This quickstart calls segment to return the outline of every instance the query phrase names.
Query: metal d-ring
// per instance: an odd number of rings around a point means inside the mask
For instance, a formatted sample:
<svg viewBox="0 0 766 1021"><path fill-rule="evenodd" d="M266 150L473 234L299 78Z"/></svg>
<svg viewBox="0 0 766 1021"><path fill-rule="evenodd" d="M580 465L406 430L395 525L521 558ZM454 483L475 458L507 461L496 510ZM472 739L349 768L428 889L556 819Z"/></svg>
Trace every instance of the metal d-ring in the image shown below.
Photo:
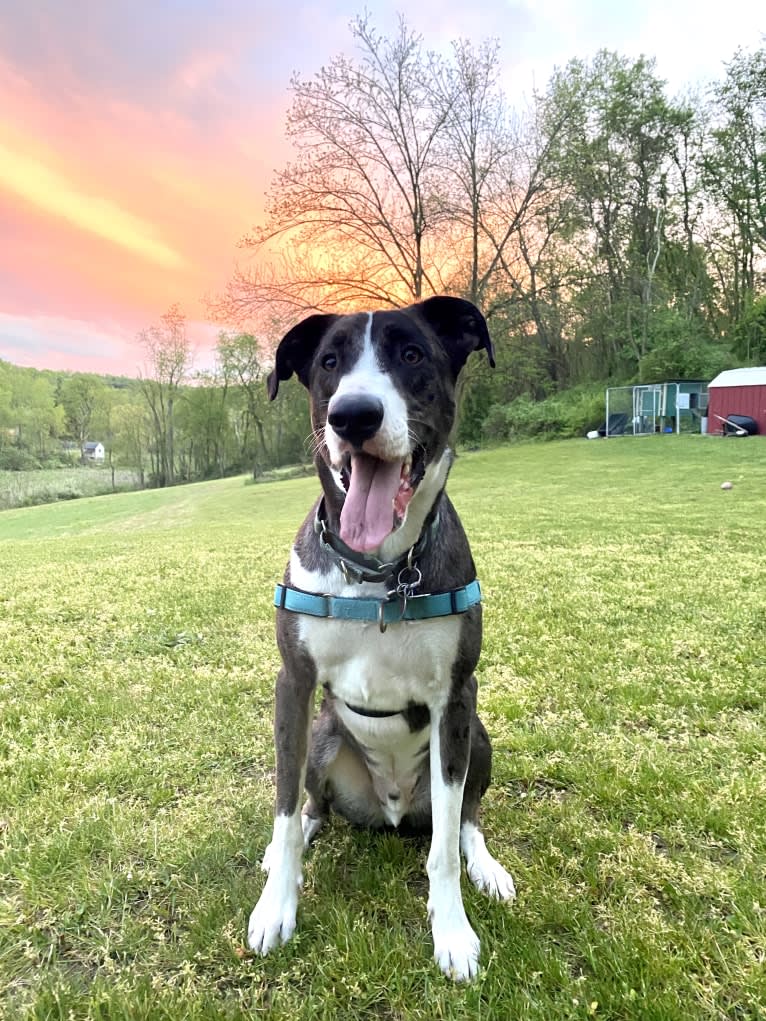
<svg viewBox="0 0 766 1021"><path fill-rule="evenodd" d="M380 633L385 633L387 626L385 619L385 607L395 596L401 600L401 610L399 621L403 620L405 616L409 599L413 597L422 580L422 573L414 562L414 552L415 548L413 545L408 552L406 565L398 572L396 588L387 593L387 599L379 601L378 616L378 624Z"/></svg>
<svg viewBox="0 0 766 1021"><path fill-rule="evenodd" d="M392 597L397 596L401 599L401 611L399 621L403 620L406 613L409 596L407 591L397 589L389 593L389 599L379 601L378 616L378 622L380 633L385 633L388 625L385 619L385 606L390 602Z"/></svg>
<svg viewBox="0 0 766 1021"><path fill-rule="evenodd" d="M408 562L407 566L401 569L397 577L397 583L396 594L408 598L414 595L415 590L418 588L422 580L422 573L418 567L413 565ZM413 580L405 580L405 576L413 575Z"/></svg>

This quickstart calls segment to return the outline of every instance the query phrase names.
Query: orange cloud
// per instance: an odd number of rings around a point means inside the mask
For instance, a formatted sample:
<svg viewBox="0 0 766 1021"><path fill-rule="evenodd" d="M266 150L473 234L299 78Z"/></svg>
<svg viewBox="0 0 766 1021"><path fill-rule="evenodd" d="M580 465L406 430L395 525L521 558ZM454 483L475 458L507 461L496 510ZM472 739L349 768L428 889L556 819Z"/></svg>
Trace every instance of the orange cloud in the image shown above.
<svg viewBox="0 0 766 1021"><path fill-rule="evenodd" d="M109 241L142 256L147 260L169 268L178 268L185 263L178 252L155 237L150 225L125 210L109 199L86 194L79 190L60 174L38 161L0 145L0 185L44 211L67 221L80 229Z"/></svg>
<svg viewBox="0 0 766 1021"><path fill-rule="evenodd" d="M105 367L109 359L115 371L134 373L136 364L131 339L177 301L192 322L206 318L205 296L222 290L239 257L238 240L262 214L262 197L274 166L282 163L287 147L281 136L285 105L277 86L259 87L256 64L232 75L238 66L221 39L203 39L143 74L144 53L116 55L115 86L87 36L56 44L56 53L68 53L65 62L49 61L42 72L32 61L22 65L0 33L0 260L0 356L27 364ZM203 353L217 332L217 325L201 330L198 341ZM99 336L103 358L95 355L92 337ZM87 51L79 62L74 59L81 41Z"/></svg>

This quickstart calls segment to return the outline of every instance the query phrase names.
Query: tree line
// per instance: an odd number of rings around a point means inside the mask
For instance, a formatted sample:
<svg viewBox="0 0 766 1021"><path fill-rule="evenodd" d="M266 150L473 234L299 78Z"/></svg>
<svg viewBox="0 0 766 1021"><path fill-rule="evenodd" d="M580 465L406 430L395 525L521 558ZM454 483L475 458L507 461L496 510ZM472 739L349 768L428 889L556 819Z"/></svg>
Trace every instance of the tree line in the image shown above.
<svg viewBox="0 0 766 1021"><path fill-rule="evenodd" d="M85 445L88 440L104 443L107 467L133 469L141 486L160 486L242 472L258 475L279 465L310 462L310 425L304 396L295 383L285 386L285 398L269 409L264 381L266 357L253 334L220 332L212 371L195 371L184 315L173 305L157 325L145 329L138 337L145 360L137 379L107 377L84 373L68 373L22 368L0 360L0 469L25 470L86 462Z"/></svg>

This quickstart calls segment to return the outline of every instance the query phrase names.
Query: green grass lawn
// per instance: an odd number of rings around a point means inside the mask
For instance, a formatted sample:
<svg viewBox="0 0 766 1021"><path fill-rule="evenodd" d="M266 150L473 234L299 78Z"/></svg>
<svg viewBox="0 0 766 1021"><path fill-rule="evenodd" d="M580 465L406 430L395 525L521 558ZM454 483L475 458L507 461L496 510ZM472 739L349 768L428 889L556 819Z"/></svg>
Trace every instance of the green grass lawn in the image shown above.
<svg viewBox="0 0 766 1021"><path fill-rule="evenodd" d="M0 513L0 1016L15 1019L433 1019L735 1019L766 1018L766 440L659 437L527 445L460 457L449 487L467 525L485 594L485 643L480 669L480 709L495 747L494 780L483 806L488 845L514 875L519 895L511 908L488 901L463 880L467 911L482 940L482 974L470 986L453 986L435 966L426 914L425 841L355 832L339 820L322 832L306 860L304 890L295 940L264 960L244 953L246 921L264 881L258 866L270 833L273 792L272 695L277 663L271 599L296 527L317 490L314 478L251 486L238 479Z"/></svg>

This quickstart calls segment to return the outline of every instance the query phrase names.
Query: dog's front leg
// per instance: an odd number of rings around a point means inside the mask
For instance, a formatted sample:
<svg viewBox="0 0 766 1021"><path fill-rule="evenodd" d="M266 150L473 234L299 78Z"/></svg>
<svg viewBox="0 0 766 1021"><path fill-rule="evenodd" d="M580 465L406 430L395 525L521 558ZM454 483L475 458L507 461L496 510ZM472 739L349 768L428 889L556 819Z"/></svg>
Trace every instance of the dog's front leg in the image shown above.
<svg viewBox="0 0 766 1021"><path fill-rule="evenodd" d="M248 943L252 950L263 955L290 938L295 930L298 896L302 880L302 859L304 844L301 820L300 801L305 779L311 727L311 697L313 693L313 680L296 678L284 667L278 678L276 693L275 726L277 776L275 817L272 840L265 852L262 867L269 874L261 896L250 917L248 931Z"/></svg>
<svg viewBox="0 0 766 1021"><path fill-rule="evenodd" d="M433 836L427 863L429 882L428 908L434 942L434 956L444 973L460 981L468 980L478 974L480 943L468 920L463 906L460 883L461 869L459 851L459 840L463 792L470 754L471 702L467 690L453 694L441 711L432 709L430 761Z"/></svg>

